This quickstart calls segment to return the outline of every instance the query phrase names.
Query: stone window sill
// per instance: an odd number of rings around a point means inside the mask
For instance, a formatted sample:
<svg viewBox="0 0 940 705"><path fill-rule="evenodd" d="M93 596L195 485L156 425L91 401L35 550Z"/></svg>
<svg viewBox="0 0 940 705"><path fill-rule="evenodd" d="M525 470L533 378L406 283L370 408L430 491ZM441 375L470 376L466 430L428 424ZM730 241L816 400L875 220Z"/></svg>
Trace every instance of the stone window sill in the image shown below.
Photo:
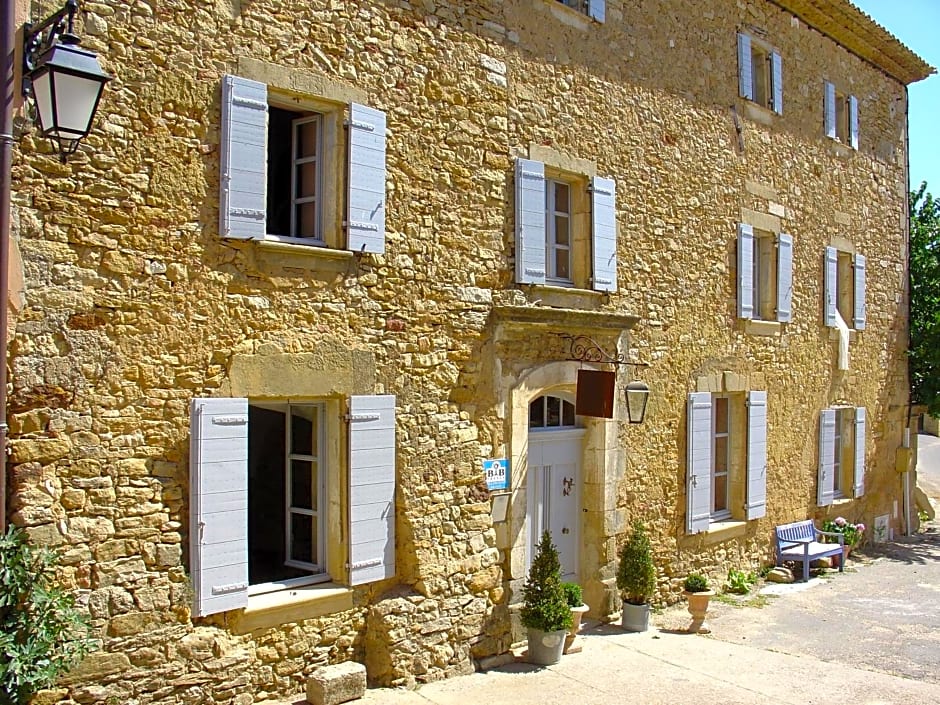
<svg viewBox="0 0 940 705"><path fill-rule="evenodd" d="M537 4L545 5L547 4L552 14L563 23L569 26L582 30L588 30L592 22L590 17L578 10L567 6L556 0L536 0Z"/></svg>
<svg viewBox="0 0 940 705"><path fill-rule="evenodd" d="M259 629L271 628L283 624L297 622L349 610L353 608L353 590L335 583L320 583L312 585L252 596L248 597L248 606L236 613L233 622L233 630L240 635Z"/></svg>
<svg viewBox="0 0 940 705"><path fill-rule="evenodd" d="M546 284L535 284L528 287L528 301L533 304L537 302L542 305L575 309L595 309L599 307L606 301L608 294L587 289Z"/></svg>
<svg viewBox="0 0 940 705"><path fill-rule="evenodd" d="M334 271L346 271L356 256L352 251L333 249L327 247L286 242L274 240L255 240L254 243L259 257L267 263L287 267L314 269L324 269Z"/></svg>
<svg viewBox="0 0 940 705"><path fill-rule="evenodd" d="M743 112L746 118L764 125L770 126L778 116L774 111L750 100L746 99L742 99L744 106Z"/></svg>
<svg viewBox="0 0 940 705"><path fill-rule="evenodd" d="M783 323L775 321L751 320L745 320L744 331L749 334L760 336L778 336L782 333Z"/></svg>
<svg viewBox="0 0 940 705"><path fill-rule="evenodd" d="M838 157L847 158L853 155L857 151L850 146L844 143L837 138L828 138L830 152Z"/></svg>
<svg viewBox="0 0 940 705"><path fill-rule="evenodd" d="M745 535L747 525L747 521L727 520L726 521L714 522L710 524L708 529L704 536L706 545L709 545L722 542Z"/></svg>

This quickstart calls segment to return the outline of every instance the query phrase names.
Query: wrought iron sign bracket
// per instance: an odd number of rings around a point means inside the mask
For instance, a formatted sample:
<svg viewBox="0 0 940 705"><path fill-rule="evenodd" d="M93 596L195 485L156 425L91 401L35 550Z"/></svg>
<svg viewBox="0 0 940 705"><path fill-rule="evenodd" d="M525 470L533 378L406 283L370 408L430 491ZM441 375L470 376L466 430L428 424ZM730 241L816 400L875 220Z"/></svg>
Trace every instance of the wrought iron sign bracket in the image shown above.
<svg viewBox="0 0 940 705"><path fill-rule="evenodd" d="M29 76L36 67L39 56L62 38L68 37L77 39L74 34L74 20L78 7L78 0L66 0L65 5L56 12L37 25L30 23L23 24L23 32L24 42L22 80L22 95L29 97L32 93L32 86Z"/></svg>
<svg viewBox="0 0 940 705"><path fill-rule="evenodd" d="M642 368L649 367L649 363L642 363L627 361L624 353L611 354L607 352L593 339L588 336L582 335L575 336L568 334L558 334L568 342L569 348L567 361L572 361L593 363L610 364L617 366L625 366Z"/></svg>

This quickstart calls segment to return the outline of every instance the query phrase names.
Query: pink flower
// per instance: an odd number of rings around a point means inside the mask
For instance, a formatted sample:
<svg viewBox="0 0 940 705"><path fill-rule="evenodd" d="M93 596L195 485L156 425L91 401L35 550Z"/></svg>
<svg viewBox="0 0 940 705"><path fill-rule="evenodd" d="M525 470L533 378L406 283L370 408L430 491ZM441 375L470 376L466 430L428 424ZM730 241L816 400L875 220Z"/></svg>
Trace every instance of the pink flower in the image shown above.
<svg viewBox="0 0 940 705"><path fill-rule="evenodd" d="M842 516L835 518L834 523L840 527L844 527L847 522Z"/></svg>
<svg viewBox="0 0 940 705"><path fill-rule="evenodd" d="M855 529L858 531L863 533L866 529L865 525L863 523L859 523L855 525Z"/></svg>

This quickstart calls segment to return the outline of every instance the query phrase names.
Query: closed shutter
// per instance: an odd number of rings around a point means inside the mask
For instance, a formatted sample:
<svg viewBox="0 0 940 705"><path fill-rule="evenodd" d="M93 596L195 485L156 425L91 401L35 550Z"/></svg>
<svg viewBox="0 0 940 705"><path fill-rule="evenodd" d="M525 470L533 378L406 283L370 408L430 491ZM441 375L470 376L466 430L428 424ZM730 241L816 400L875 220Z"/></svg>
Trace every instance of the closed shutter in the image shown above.
<svg viewBox="0 0 940 705"><path fill-rule="evenodd" d="M595 176L592 180L592 226L593 248L593 289L597 291L615 292L617 288L617 243L615 183L613 180Z"/></svg>
<svg viewBox="0 0 940 705"><path fill-rule="evenodd" d="M606 0L588 0L588 13L591 18L601 23L605 23L606 9Z"/></svg>
<svg viewBox="0 0 940 705"><path fill-rule="evenodd" d="M690 393L688 399L687 422L687 531L691 534L706 531L710 523L711 503L712 433L712 398L710 393L704 392Z"/></svg>
<svg viewBox="0 0 940 705"><path fill-rule="evenodd" d="M755 297L753 271L755 245L753 232L753 228L750 224L738 223L737 270L738 318L752 319L754 315Z"/></svg>
<svg viewBox="0 0 940 705"><path fill-rule="evenodd" d="M521 283L544 284L546 272L546 206L544 165L540 162L517 158L515 171L516 263L516 282Z"/></svg>
<svg viewBox="0 0 940 705"><path fill-rule="evenodd" d="M383 254L385 250L386 180L386 116L382 111L353 103L350 107L349 140L349 173L347 199L347 249L356 252Z"/></svg>
<svg viewBox="0 0 940 705"><path fill-rule="evenodd" d="M854 280L854 306L853 327L857 330L863 330L866 326L866 259L864 255L859 254L855 254L853 266Z"/></svg>
<svg viewBox="0 0 940 705"><path fill-rule="evenodd" d="M855 409L855 431L854 448L855 452L854 465L854 480L853 493L854 497L860 497L864 495L865 488L864 484L866 445L866 410L863 406Z"/></svg>
<svg viewBox="0 0 940 705"><path fill-rule="evenodd" d="M739 92L740 96L749 100L753 100L753 87L751 57L751 41L749 36L744 34L738 33L737 37L739 72Z"/></svg>
<svg viewBox="0 0 940 705"><path fill-rule="evenodd" d="M195 616L204 616L247 606L248 570L247 514L248 470L248 401L242 398L204 398L191 401L190 480L190 546Z"/></svg>
<svg viewBox="0 0 940 705"><path fill-rule="evenodd" d="M220 233L222 237L234 239L262 239L266 232L266 206L267 122L268 114L266 84L230 75L224 75L222 85L220 155Z"/></svg>
<svg viewBox="0 0 940 705"><path fill-rule="evenodd" d="M350 584L357 585L393 577L395 573L395 499L396 477L395 412L395 397L391 395L377 396L354 396L350 398L349 430L350 574Z"/></svg>
<svg viewBox="0 0 940 705"><path fill-rule="evenodd" d="M793 240L791 235L781 233L778 238L777 267L777 321L782 322L790 322L792 318L793 272Z"/></svg>
<svg viewBox="0 0 940 705"><path fill-rule="evenodd" d="M819 461L817 485L818 491L818 505L827 506L833 504L834 492L834 461L836 413L834 409L823 409L820 414L819 439Z"/></svg>
<svg viewBox="0 0 940 705"><path fill-rule="evenodd" d="M836 327L837 295L837 279L838 251L832 247L826 247L824 265L824 317L825 325L832 327Z"/></svg>
<svg viewBox="0 0 940 705"><path fill-rule="evenodd" d="M855 96L849 96L849 134L851 147L856 150L859 148L859 128L858 101Z"/></svg>
<svg viewBox="0 0 940 705"><path fill-rule="evenodd" d="M746 520L762 518L766 513L766 477L767 455L767 391L750 391L748 395L747 475Z"/></svg>
<svg viewBox="0 0 940 705"><path fill-rule="evenodd" d="M773 92L772 99L772 110L778 114L782 114L783 102L782 62L781 55L776 52L771 52L772 81L772 88Z"/></svg>
<svg viewBox="0 0 940 705"><path fill-rule="evenodd" d="M836 139L836 98L835 87L833 83L826 81L824 85L824 126L826 135L831 138Z"/></svg>

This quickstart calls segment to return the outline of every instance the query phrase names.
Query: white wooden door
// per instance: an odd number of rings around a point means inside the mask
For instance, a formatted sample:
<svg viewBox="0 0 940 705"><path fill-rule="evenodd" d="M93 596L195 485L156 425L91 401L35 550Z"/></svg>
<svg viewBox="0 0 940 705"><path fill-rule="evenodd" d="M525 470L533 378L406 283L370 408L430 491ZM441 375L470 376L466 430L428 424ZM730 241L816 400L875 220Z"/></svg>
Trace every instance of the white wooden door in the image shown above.
<svg viewBox="0 0 940 705"><path fill-rule="evenodd" d="M558 549L563 581L578 581L578 566L581 514L581 464L583 429L563 431L530 433L527 471L529 486L528 521L530 529L530 543L529 560L530 564L543 531L547 529L551 534L553 542Z"/></svg>

